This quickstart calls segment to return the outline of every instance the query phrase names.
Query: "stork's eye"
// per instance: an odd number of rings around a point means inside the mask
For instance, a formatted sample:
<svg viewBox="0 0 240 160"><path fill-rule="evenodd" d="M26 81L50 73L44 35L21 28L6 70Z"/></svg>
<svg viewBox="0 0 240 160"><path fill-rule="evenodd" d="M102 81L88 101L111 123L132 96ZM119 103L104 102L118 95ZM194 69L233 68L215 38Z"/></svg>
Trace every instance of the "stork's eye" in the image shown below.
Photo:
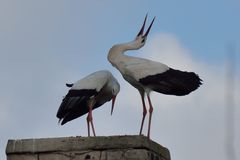
<svg viewBox="0 0 240 160"><path fill-rule="evenodd" d="M144 43L145 42L145 38L143 38L141 42L142 43Z"/></svg>

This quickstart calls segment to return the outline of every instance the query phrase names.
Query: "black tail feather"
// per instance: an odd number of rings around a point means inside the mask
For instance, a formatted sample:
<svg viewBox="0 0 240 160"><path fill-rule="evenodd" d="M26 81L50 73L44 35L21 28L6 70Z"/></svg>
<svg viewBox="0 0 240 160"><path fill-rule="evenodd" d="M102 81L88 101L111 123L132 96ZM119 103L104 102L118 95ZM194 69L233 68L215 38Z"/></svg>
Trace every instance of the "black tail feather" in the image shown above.
<svg viewBox="0 0 240 160"><path fill-rule="evenodd" d="M66 83L67 88L68 87L72 87L73 85L73 83L69 84L70 83Z"/></svg>

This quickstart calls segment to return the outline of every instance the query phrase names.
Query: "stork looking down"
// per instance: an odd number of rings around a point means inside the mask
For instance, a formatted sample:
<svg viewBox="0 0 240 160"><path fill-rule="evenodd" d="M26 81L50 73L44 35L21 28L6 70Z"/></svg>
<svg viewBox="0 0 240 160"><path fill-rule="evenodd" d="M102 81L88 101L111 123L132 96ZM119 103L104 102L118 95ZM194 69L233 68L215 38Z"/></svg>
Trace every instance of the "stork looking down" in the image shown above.
<svg viewBox="0 0 240 160"><path fill-rule="evenodd" d="M112 114L116 97L120 90L120 86L118 82L110 72L106 70L102 70L93 73L78 81L72 84L65 84L69 87L71 87L67 94L63 99L57 113L57 118L59 118L59 123L61 120L61 125L62 125L87 113L88 113L87 118L88 136L90 136L90 128L89 123L91 124L93 135L96 136L94 126L93 124L92 111L93 110L101 106L108 101L112 100L112 104L111 113Z"/></svg>
<svg viewBox="0 0 240 160"><path fill-rule="evenodd" d="M110 50L108 54L108 59L111 64L119 70L125 80L138 90L141 96L142 103L143 107L143 113L140 130L140 134L141 136L145 118L147 111L144 98L146 93L149 105L149 112L148 133L147 135L150 139L151 121L153 109L152 103L150 97L150 92L155 91L163 94L181 96L186 95L195 90L202 84L201 81L202 81L196 73L183 71L173 69L162 63L146 59L125 55L124 52L130 50L137 50L144 46L149 32L155 19L155 16L145 34L144 33L144 29L147 17L146 15L144 22L139 32L134 40L130 42L114 45Z"/></svg>

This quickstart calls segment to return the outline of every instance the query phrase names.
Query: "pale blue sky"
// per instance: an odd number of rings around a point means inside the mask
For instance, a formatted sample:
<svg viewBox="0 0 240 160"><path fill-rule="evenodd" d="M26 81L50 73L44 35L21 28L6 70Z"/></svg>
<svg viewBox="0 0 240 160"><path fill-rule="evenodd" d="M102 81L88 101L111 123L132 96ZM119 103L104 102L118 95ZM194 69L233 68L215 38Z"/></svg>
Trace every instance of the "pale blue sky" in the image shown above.
<svg viewBox="0 0 240 160"><path fill-rule="evenodd" d="M204 85L197 91L185 98L168 97L157 94L152 95L155 106L153 121L153 140L169 148L173 159L186 160L197 159L217 159L222 160L226 159L224 151L224 100L223 92L225 88L224 70L227 45L235 45L236 52L237 74L234 82L240 81L239 59L240 45L240 0L204 0L200 1L180 0L167 1L157 0L148 1L130 0L115 1L105 0L78 1L48 0L35 1L27 0L18 1L10 0L0 0L0 119L0 158L4 160L4 150L8 139L23 138L87 135L85 117L81 118L63 126L57 124L56 113L62 98L68 89L64 86L65 82L73 82L92 72L102 69L108 69L117 77L121 85L121 90L112 118L110 114L110 105L108 104L95 112L96 131L98 135L131 134L138 134L141 116L141 107L140 98L136 90L126 83L116 69L111 66L107 59L108 50L114 44L133 40L141 27L145 14L149 15L148 24L155 15L156 19L149 35L147 43L139 52L133 52L136 56L150 58L180 69L184 69L197 72L204 81ZM239 84L235 83L235 105L240 106ZM235 145L240 147L240 138L236 137ZM202 148L206 156L198 155ZM237 107L236 112L239 121L240 112ZM235 132L240 135L239 124ZM130 93L129 97L123 96ZM132 99L137 99L133 103Z"/></svg>

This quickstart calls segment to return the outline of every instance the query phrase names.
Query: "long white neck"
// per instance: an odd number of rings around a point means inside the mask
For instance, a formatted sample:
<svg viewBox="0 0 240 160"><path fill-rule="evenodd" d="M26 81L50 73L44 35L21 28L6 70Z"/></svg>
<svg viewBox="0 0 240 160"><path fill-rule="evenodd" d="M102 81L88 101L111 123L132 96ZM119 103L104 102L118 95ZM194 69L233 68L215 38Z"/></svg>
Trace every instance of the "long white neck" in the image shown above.
<svg viewBox="0 0 240 160"><path fill-rule="evenodd" d="M137 48L134 44L134 41L126 43L124 43L115 45L109 50L108 57L109 62L113 65L113 66L119 68L115 65L117 65L117 62L121 61L119 60L125 57L129 57L125 55L124 56L124 52L130 50L136 50L140 48L138 46Z"/></svg>

